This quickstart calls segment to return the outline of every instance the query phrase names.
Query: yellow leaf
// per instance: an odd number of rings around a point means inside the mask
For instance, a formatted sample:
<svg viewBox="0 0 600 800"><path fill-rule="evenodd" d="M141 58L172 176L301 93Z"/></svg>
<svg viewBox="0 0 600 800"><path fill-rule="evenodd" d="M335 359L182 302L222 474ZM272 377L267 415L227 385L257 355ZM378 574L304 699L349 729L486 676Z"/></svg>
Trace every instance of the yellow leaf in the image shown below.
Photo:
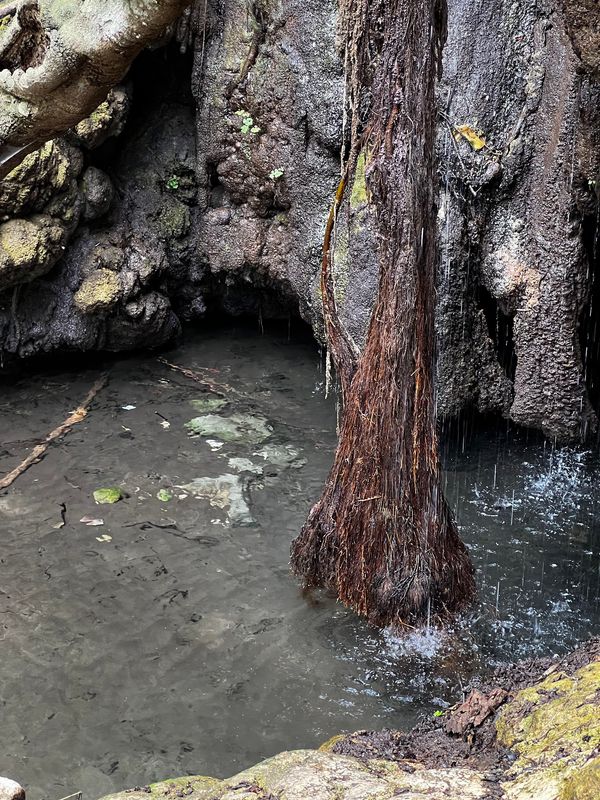
<svg viewBox="0 0 600 800"><path fill-rule="evenodd" d="M476 131L470 125L462 125L455 128L456 132L467 140L475 151L478 151L482 149L486 146L486 140Z"/></svg>

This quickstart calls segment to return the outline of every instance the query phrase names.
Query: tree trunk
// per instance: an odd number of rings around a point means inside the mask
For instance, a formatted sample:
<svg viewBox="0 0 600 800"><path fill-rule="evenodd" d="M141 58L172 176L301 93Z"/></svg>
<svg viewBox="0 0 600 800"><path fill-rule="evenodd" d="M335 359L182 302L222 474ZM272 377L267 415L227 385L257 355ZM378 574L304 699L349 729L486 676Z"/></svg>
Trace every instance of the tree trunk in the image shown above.
<svg viewBox="0 0 600 800"><path fill-rule="evenodd" d="M378 216L380 272L378 294L363 352L354 369L343 348L332 350L345 391L339 445L325 489L292 548L292 567L310 585L333 589L341 601L376 625L418 624L430 618L441 621L465 607L474 594L473 569L442 492L436 428L434 373L435 274L437 265L434 149L436 125L435 86L445 29L445 0L391 0L380 5L353 0L343 11L347 26L347 61L350 65L350 94L353 111L350 167L355 163L361 122L358 116L368 92L372 97L360 148L367 159L367 176ZM324 299L330 339L337 327L330 289L325 285ZM369 75L375 49L380 53L373 76Z"/></svg>

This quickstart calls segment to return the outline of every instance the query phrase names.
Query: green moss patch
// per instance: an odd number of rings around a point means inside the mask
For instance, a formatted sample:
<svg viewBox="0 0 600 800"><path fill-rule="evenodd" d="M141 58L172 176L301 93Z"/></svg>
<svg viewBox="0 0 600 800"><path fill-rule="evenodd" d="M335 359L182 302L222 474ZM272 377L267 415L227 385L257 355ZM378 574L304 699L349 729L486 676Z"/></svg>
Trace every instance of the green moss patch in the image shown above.
<svg viewBox="0 0 600 800"><path fill-rule="evenodd" d="M116 487L99 488L93 492L94 501L98 504L114 504L121 500L123 496L121 489Z"/></svg>
<svg viewBox="0 0 600 800"><path fill-rule="evenodd" d="M366 179L366 154L364 151L359 154L356 165L350 200L350 208L355 209L367 203L368 201L368 193Z"/></svg>
<svg viewBox="0 0 600 800"><path fill-rule="evenodd" d="M498 741L515 752L518 757L510 771L510 781L504 786L507 797L542 797L541 786L550 787L554 793L546 796L563 800L588 797L586 793L578 794L580 785L585 788L598 774L597 754L600 747L600 662L594 662L569 675L559 671L548 675L543 681L518 693L513 701L500 712L496 725ZM588 796L600 796L600 784L597 784L597 794Z"/></svg>
<svg viewBox="0 0 600 800"><path fill-rule="evenodd" d="M93 313L111 308L118 302L121 292L121 282L118 274L109 269L101 268L85 279L73 298L77 307L85 313Z"/></svg>

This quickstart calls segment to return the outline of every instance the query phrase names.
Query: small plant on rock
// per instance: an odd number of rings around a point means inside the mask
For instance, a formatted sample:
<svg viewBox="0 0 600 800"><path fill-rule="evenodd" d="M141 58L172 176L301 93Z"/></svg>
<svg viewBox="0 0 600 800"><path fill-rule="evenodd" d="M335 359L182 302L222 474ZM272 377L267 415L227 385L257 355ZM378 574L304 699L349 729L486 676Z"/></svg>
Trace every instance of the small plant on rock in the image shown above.
<svg viewBox="0 0 600 800"><path fill-rule="evenodd" d="M242 120L241 129L241 133L245 135L249 133L255 135L261 132L261 128L255 124L252 116L244 109L241 109L235 112L236 116L240 116Z"/></svg>

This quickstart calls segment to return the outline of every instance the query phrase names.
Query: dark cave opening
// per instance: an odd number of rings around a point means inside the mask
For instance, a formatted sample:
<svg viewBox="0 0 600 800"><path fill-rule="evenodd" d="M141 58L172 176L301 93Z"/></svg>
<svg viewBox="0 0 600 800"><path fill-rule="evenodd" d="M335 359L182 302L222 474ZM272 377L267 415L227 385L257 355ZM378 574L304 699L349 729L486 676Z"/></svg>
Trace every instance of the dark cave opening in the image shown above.
<svg viewBox="0 0 600 800"><path fill-rule="evenodd" d="M477 301L485 317L490 338L493 342L498 361L507 377L513 382L515 376L517 360L514 342L514 313L506 313L498 301L481 283L477 290Z"/></svg>
<svg viewBox="0 0 600 800"><path fill-rule="evenodd" d="M588 265L587 276L587 282L588 292L586 301L581 312L579 324L579 342L583 367L583 372L589 399L596 414L600 413L600 263L598 258L600 233L597 214L584 216L582 223L582 241L586 252Z"/></svg>
<svg viewBox="0 0 600 800"><path fill-rule="evenodd" d="M223 318L236 319L255 319L261 329L266 319L273 322L294 320L300 324L304 325L299 312L297 299L291 289L286 289L285 285L276 284L252 269L247 272L224 273L212 275L202 283L202 298L206 309L202 317L203 321L216 321Z"/></svg>
<svg viewBox="0 0 600 800"><path fill-rule="evenodd" d="M189 51L183 53L176 41L172 41L165 46L144 50L133 63L123 83L130 95L131 105L123 131L119 136L109 138L91 153L93 164L112 174L127 143L143 135L144 130L149 126L159 110L165 115L171 115L173 107L179 106L190 110L190 114L195 108L195 101L192 93L191 78L193 66L193 53Z"/></svg>

